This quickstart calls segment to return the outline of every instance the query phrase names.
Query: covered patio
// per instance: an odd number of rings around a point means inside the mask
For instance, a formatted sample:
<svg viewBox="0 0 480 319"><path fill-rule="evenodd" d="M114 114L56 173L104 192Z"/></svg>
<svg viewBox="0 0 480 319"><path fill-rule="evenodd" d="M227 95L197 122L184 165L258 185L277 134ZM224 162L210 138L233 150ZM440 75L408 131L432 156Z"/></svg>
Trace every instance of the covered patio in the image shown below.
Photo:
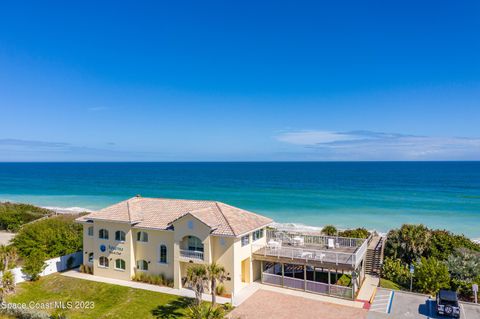
<svg viewBox="0 0 480 319"><path fill-rule="evenodd" d="M252 245L253 259L260 263L262 283L327 295L348 299L354 299L357 291L364 279L365 273L364 260L370 238L366 239L348 238L272 230L268 230L267 235L267 240L265 245ZM338 281L341 276L343 281Z"/></svg>

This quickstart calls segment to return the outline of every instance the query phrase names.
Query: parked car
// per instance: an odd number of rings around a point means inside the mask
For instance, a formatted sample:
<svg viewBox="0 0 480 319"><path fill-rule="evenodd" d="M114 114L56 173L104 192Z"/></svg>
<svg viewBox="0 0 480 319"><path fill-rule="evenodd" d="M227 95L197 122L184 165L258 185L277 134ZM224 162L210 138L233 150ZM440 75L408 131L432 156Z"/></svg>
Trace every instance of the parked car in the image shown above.
<svg viewBox="0 0 480 319"><path fill-rule="evenodd" d="M437 306L437 314L456 318L460 318L460 308L456 291L444 290L440 290L437 294L436 298Z"/></svg>

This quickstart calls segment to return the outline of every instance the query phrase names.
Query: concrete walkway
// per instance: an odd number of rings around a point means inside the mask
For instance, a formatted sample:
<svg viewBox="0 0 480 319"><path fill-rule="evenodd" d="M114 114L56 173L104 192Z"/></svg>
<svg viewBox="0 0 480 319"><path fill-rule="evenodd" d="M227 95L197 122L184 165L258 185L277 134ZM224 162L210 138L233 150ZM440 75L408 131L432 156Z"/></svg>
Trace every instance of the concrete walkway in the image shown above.
<svg viewBox="0 0 480 319"><path fill-rule="evenodd" d="M379 284L379 277L366 274L365 279L363 283L357 296L358 301L359 300L366 301L370 301L376 291L377 288Z"/></svg>
<svg viewBox="0 0 480 319"><path fill-rule="evenodd" d="M351 307L358 308L364 308L364 302L356 301L349 300L311 293L298 290L295 290L279 287L262 284L259 282L255 282L250 285L255 286L259 289L279 293L286 295L301 297L307 299L329 303L338 305Z"/></svg>
<svg viewBox="0 0 480 319"><path fill-rule="evenodd" d="M365 309L350 307L297 296L271 291L264 290L263 287L256 292L241 305L235 308L227 317L233 319L252 319L265 318L288 319L304 319L308 318L323 319L364 319L368 313Z"/></svg>
<svg viewBox="0 0 480 319"><path fill-rule="evenodd" d="M98 282L123 286L138 289L148 290L151 291L168 294L186 297L191 298L195 298L195 294L194 291L184 288L178 289L138 282L107 278L88 274L82 273L77 270L71 270L66 272L61 273L61 275L68 277L87 280ZM230 303L232 299L217 296L216 302L220 304ZM205 301L211 301L211 294L203 294L202 299Z"/></svg>

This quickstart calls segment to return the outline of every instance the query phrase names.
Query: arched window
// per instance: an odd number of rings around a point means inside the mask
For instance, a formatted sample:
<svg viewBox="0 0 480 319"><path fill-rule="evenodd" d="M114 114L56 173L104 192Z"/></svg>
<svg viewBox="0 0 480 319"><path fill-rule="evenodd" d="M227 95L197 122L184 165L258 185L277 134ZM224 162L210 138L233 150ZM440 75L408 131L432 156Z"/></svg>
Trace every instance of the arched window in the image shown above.
<svg viewBox="0 0 480 319"><path fill-rule="evenodd" d="M125 270L126 269L125 262L123 259L116 259L115 262L115 269L121 270Z"/></svg>
<svg viewBox="0 0 480 319"><path fill-rule="evenodd" d="M108 268L109 266L109 261L107 257L103 256L102 255L99 259L99 267L101 267Z"/></svg>
<svg viewBox="0 0 480 319"><path fill-rule="evenodd" d="M188 236L188 250L193 251L198 251L203 252L204 250L202 241L198 238L194 236Z"/></svg>
<svg viewBox="0 0 480 319"><path fill-rule="evenodd" d="M137 241L144 242L148 242L148 234L146 232L142 231L141 231L137 233Z"/></svg>
<svg viewBox="0 0 480 319"><path fill-rule="evenodd" d="M109 237L109 235L108 230L104 229L100 229L99 232L99 238L102 239L108 239Z"/></svg>
<svg viewBox="0 0 480 319"><path fill-rule="evenodd" d="M148 269L148 262L145 260L138 260L137 263L137 268L138 270L147 271Z"/></svg>
<svg viewBox="0 0 480 319"><path fill-rule="evenodd" d="M167 249L166 245L161 245L160 248L160 258L159 262L161 263L165 263L166 265L167 261Z"/></svg>
<svg viewBox="0 0 480 319"><path fill-rule="evenodd" d="M94 230L93 226L89 226L91 227L88 227L87 234L88 232L88 236L93 236Z"/></svg>
<svg viewBox="0 0 480 319"><path fill-rule="evenodd" d="M93 263L94 256L93 252L91 253L89 253L88 258L88 263Z"/></svg>
<svg viewBox="0 0 480 319"><path fill-rule="evenodd" d="M119 230L115 232L115 240L117 241L121 241L121 242L125 241L125 232L120 230Z"/></svg>

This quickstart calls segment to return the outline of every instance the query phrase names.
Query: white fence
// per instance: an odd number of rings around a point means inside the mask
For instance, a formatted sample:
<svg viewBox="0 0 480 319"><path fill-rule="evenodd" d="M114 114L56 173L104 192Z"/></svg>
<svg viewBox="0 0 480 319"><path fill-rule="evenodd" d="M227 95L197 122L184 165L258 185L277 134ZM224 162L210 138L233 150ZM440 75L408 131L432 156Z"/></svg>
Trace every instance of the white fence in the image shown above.
<svg viewBox="0 0 480 319"><path fill-rule="evenodd" d="M46 265L47 265L40 275L41 276L49 275L50 274L63 271L68 269L67 265L69 257L73 257L73 262L71 266L73 268L77 267L83 263L83 255L81 251L71 254L50 259L45 261ZM11 270L15 277L15 283L23 282L29 280L29 277L23 273L21 267L18 267Z"/></svg>

